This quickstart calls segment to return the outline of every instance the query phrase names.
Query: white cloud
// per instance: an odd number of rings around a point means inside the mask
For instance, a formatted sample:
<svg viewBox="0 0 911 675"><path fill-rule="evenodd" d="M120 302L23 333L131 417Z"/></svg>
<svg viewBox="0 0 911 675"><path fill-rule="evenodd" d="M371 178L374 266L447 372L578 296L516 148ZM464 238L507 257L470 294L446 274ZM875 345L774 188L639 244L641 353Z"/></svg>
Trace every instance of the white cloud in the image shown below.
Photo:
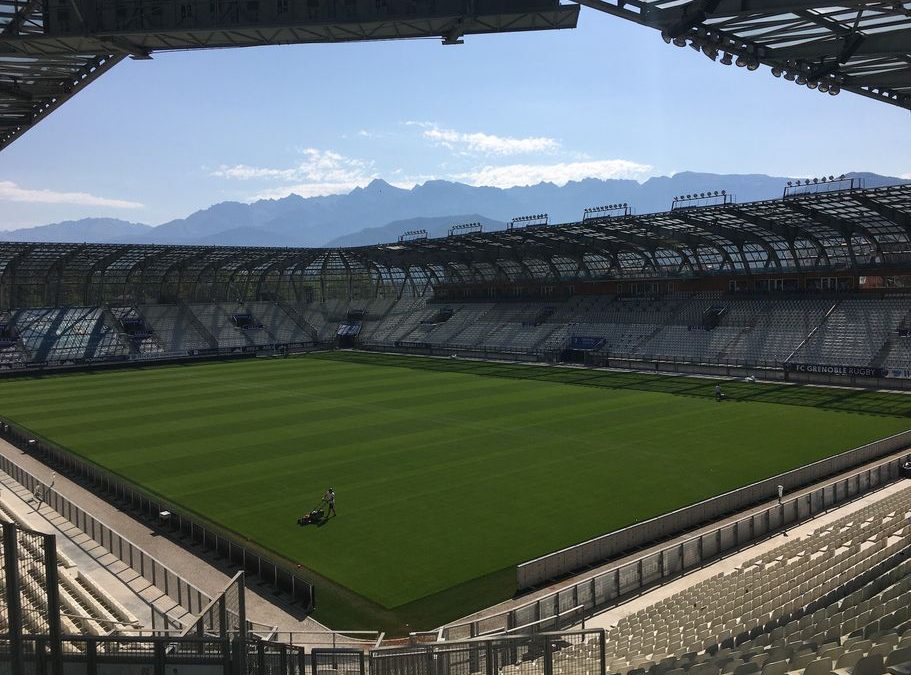
<svg viewBox="0 0 911 675"><path fill-rule="evenodd" d="M278 182L282 184L259 191L252 199L276 199L296 194L307 197L346 193L357 187L364 187L376 176L371 162L350 158L332 151L325 151L313 148L301 149L304 159L297 165L290 168L278 168L256 167L241 164L230 166L224 165L212 172L213 176L234 180Z"/></svg>
<svg viewBox="0 0 911 675"><path fill-rule="evenodd" d="M505 188L519 186L533 185L543 182L551 182L560 186L572 181L579 181L587 178L606 179L630 179L639 180L651 174L653 170L652 166L620 159L546 164L517 164L497 166L485 166L470 172L456 174L455 179L472 185Z"/></svg>
<svg viewBox="0 0 911 675"><path fill-rule="evenodd" d="M132 209L145 208L142 203L126 200L105 198L82 192L61 192L45 189L32 189L24 188L11 181L0 181L0 201L6 201L37 204L59 204L102 207L122 209Z"/></svg>
<svg viewBox="0 0 911 675"><path fill-rule="evenodd" d="M911 180L911 172L907 172L909 173L901 174L899 177L904 180Z"/></svg>
<svg viewBox="0 0 911 675"><path fill-rule="evenodd" d="M293 194L306 198L339 194L346 194L358 187L364 187L371 181L368 179L362 182L348 183L302 183L279 186L262 190L250 197L250 201L269 199L280 199Z"/></svg>
<svg viewBox="0 0 911 675"><path fill-rule="evenodd" d="M423 127L422 137L450 150L471 153L504 156L533 153L547 153L557 151L560 147L559 142L554 139L546 137L528 137L520 138L506 137L480 132L460 132L455 130L440 128L431 123L421 122L406 122L407 125Z"/></svg>
<svg viewBox="0 0 911 675"><path fill-rule="evenodd" d="M249 199L279 199L295 194L305 197L346 194L358 187L364 187L379 176L373 162L347 157L336 152L307 148L301 150L303 158L298 165L288 168L259 167L242 164L221 166L211 172L213 176L235 181L256 182L260 184ZM476 186L490 186L504 188L550 182L560 185L587 178L608 179L612 178L643 179L653 174L652 166L627 160L614 159L577 161L543 164L515 164L482 166L470 171L457 173L443 172L436 174L405 173L401 168L386 172L393 186L408 189L429 180L442 179L458 181ZM426 124L420 124L430 130Z"/></svg>

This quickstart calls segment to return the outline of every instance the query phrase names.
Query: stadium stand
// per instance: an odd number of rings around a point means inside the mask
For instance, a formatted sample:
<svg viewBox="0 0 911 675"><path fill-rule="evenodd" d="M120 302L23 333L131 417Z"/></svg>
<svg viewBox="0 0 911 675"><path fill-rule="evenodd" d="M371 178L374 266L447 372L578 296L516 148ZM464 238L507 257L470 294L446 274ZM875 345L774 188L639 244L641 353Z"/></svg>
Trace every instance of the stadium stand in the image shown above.
<svg viewBox="0 0 911 675"><path fill-rule="evenodd" d="M416 298L409 296L404 296L392 305L385 314L377 320L367 320L361 336L363 342L367 344L392 345L404 339L406 335L420 326L425 326L428 330L432 327L434 318L439 316L444 310L427 306L424 298Z"/></svg>
<svg viewBox="0 0 911 675"><path fill-rule="evenodd" d="M785 361L791 356L823 319L834 303L831 298L798 298L777 300L766 298L738 302L735 306L742 306L746 316L743 320L743 330L728 346L725 352L726 359L747 363Z"/></svg>
<svg viewBox="0 0 911 675"><path fill-rule="evenodd" d="M68 634L104 636L118 634L123 629L137 629L141 627L140 621L127 609L89 576L79 570L75 563L59 548L56 553L57 557L59 595L61 606L61 629ZM11 522L23 527L28 526L19 515L7 505L0 501L0 522ZM34 634L47 633L47 623L34 623L43 614L36 611L26 611L22 615L33 623L26 627ZM23 584L23 602L40 606L45 602L29 584ZM40 566L28 566L27 573L33 577L38 589L47 585L44 571ZM43 555L28 538L21 538L21 542L34 559L41 559Z"/></svg>
<svg viewBox="0 0 911 675"><path fill-rule="evenodd" d="M10 367L27 366L29 362L77 361L193 352L197 350L234 350L288 344L333 343L339 327L353 315L361 327L358 345L389 348L422 345L453 351L483 349L492 352L525 353L534 358L572 348L574 339L583 338L601 341L596 353L646 360L677 360L685 362L780 366L788 361L893 368L908 367L909 339L902 332L911 311L911 295L829 294L813 297L790 294L747 297L720 293L699 293L659 299L592 295L541 302L471 302L447 304L409 296L366 303L336 300L299 306L270 302L124 306L108 308L21 309L10 318L6 336L0 336L0 364Z"/></svg>
<svg viewBox="0 0 911 675"><path fill-rule="evenodd" d="M12 318L9 312L0 312L0 368L19 368L24 366L29 360L29 356L22 343L15 328L12 324Z"/></svg>
<svg viewBox="0 0 911 675"><path fill-rule="evenodd" d="M284 249L210 247L0 244L0 298L5 299L0 318L0 368L15 369L40 364L92 362L107 359L135 359L336 346L555 361L568 360L599 365L611 361L685 364L690 371L715 367L756 368L785 373L803 368L801 377L836 377L859 367L883 385L903 386L897 379L910 380L908 334L911 329L911 228L911 184L866 190L853 187L754 203L691 207L663 213L586 219L582 222L489 233L480 232L354 249L302 249L293 255ZM241 271L251 280L243 289L220 283ZM64 281L54 282L57 267L70 265Z"/></svg>
<svg viewBox="0 0 911 675"><path fill-rule="evenodd" d="M52 309L22 309L13 313L0 340L0 366L25 368L32 362L86 361L220 350L225 351L272 348L276 345L334 344L340 326L358 324L357 345L389 349L422 346L451 352L481 350L492 353L525 354L534 361L572 349L579 339L598 342L592 353L641 360L670 360L691 363L781 367L790 362L895 368L908 368L911 342L907 336L911 294L831 293L813 296L789 294L746 296L721 292L682 294L658 299L607 295L589 295L546 301L445 303L414 296L368 302L337 299L297 306L278 302L203 303Z"/></svg>
<svg viewBox="0 0 911 675"><path fill-rule="evenodd" d="M889 340L886 354L883 363L884 366L891 368L908 368L911 363L911 336L907 336L901 337L894 337Z"/></svg>
<svg viewBox="0 0 911 675"><path fill-rule="evenodd" d="M730 572L721 572L617 620L601 640L588 640L574 644L564 641L551 656L553 673L598 673L602 659L607 662L603 672L633 675L784 675L790 673L809 675L904 675L911 666L911 488L905 488L802 536L746 560ZM532 654L500 669L501 675L529 675L546 672L541 655Z"/></svg>
<svg viewBox="0 0 911 675"><path fill-rule="evenodd" d="M229 310L221 303L195 303L187 306L209 334L214 338L219 348L226 349L242 348L254 344L254 339L249 335L256 330L245 331L237 327L232 320L232 315L236 308ZM267 334L264 344L273 342Z"/></svg>
<svg viewBox="0 0 911 675"><path fill-rule="evenodd" d="M110 312L120 330L131 343L131 353L146 356L161 354L166 351L157 337L141 315L136 307L130 306L126 307L111 307Z"/></svg>
<svg viewBox="0 0 911 675"><path fill-rule="evenodd" d="M838 302L796 354L795 358L817 363L829 363L859 365L874 365L876 357L885 346L890 335L896 334L899 326L908 313L911 299L903 297L882 299L860 298L846 298Z"/></svg>
<svg viewBox="0 0 911 675"><path fill-rule="evenodd" d="M194 321L188 311L177 305L142 305L138 310L150 328L163 344L166 352L177 353L185 353L197 350L204 350L212 347L211 336L207 338L197 325L199 320Z"/></svg>
<svg viewBox="0 0 911 675"><path fill-rule="evenodd" d="M878 354L888 347L888 359L899 361L906 342L898 339L898 329L911 304L911 296L853 298L849 296L802 297L797 295L741 297L731 294L699 294L660 299L587 296L558 301L521 303L464 303L452 305L419 304L425 311L415 311L415 300L403 300L379 321L367 321L362 343L392 347L409 343L426 344L454 350L482 347L492 350L535 352L561 350L569 347L573 337L591 337L605 340L599 351L615 355L655 359L667 358L706 363L779 364L798 356L819 363L846 363L856 365L874 365ZM838 307L853 314L838 324L847 328L836 331L833 315ZM716 326L703 326L704 314L713 307L720 315ZM845 332L851 329L858 334L853 342ZM824 343L822 334L833 334Z"/></svg>
<svg viewBox="0 0 911 675"><path fill-rule="evenodd" d="M254 344L268 344L264 341L267 337L274 344L304 343L312 341L312 334L291 315L287 310L277 303L262 302L246 303L242 308L250 313L261 326L260 331L254 330L250 336Z"/></svg>
<svg viewBox="0 0 911 675"><path fill-rule="evenodd" d="M326 342L333 339L339 324L345 319L349 308L348 302L336 298L325 302L311 303L302 307L300 313L305 324L313 327L317 341Z"/></svg>
<svg viewBox="0 0 911 675"><path fill-rule="evenodd" d="M848 638L867 637L908 622L911 603L911 560L906 555L911 539L911 488L851 514L802 537L749 560L729 574L719 574L634 615L622 618L608 633L608 652L611 672L623 672L636 668L648 668L667 657L679 659L669 670L694 661L685 655L699 651L714 658L702 660L724 673L727 664L753 662L761 651L769 664L784 659L787 647L769 655L765 647L816 643L819 653ZM897 564L882 573L876 568L898 555ZM875 603L881 609L867 612ZM725 650L720 658L711 652Z"/></svg>
<svg viewBox="0 0 911 675"><path fill-rule="evenodd" d="M96 307L25 309L18 312L11 321L32 361L70 361L100 359L125 355L129 351L115 327L105 321L101 309Z"/></svg>

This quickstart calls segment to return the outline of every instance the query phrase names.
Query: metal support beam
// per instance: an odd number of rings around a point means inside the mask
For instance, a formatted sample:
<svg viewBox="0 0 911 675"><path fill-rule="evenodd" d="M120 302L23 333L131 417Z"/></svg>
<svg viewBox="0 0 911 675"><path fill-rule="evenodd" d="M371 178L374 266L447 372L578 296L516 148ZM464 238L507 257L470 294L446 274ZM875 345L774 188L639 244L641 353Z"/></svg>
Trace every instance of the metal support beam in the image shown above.
<svg viewBox="0 0 911 675"><path fill-rule="evenodd" d="M23 622L21 600L21 592L18 561L18 528L13 523L0 523L2 529L5 576L6 603L9 643L12 675L25 675L25 670L22 639L23 633Z"/></svg>

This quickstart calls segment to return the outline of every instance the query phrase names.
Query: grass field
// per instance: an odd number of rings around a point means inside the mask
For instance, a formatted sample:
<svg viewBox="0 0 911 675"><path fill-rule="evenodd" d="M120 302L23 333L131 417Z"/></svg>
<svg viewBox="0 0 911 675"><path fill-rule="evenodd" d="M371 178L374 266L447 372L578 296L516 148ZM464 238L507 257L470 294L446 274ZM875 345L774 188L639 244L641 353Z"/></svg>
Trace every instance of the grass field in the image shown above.
<svg viewBox="0 0 911 675"><path fill-rule="evenodd" d="M280 360L264 359L17 379L0 382L0 414L318 574L316 616L339 628L427 628L513 595L516 563L911 427L911 396L780 385L725 383L728 402L712 401L714 380L337 352ZM328 485L338 492L338 516L321 527L298 528L295 518L314 506Z"/></svg>

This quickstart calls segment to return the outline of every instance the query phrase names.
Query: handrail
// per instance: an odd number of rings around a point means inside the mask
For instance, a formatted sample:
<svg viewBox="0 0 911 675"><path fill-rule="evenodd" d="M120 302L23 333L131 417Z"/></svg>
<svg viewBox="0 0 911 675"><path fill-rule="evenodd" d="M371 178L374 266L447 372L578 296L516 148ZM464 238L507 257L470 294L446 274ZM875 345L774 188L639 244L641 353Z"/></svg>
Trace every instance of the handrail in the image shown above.
<svg viewBox="0 0 911 675"><path fill-rule="evenodd" d="M604 568L581 574L570 585L550 592L517 606L488 615L444 625L442 629L444 633L463 632L473 633L480 623L498 622L502 625L508 625L511 616L517 616L520 612L536 605L556 602L563 593L573 592L574 588L593 584L597 578L606 578L647 558L663 559L672 557L671 553L679 551L682 556L683 547L688 543L719 534L725 528L738 527L740 523L763 517L758 512L725 525L717 525L705 532L697 532L683 542L669 543L630 561L615 560ZM782 504L768 506L765 511L775 509L782 519L786 508L795 513L788 522L782 521L765 532L773 532L779 527L786 527L787 523L817 515L821 511L841 503L853 493L847 491L847 482L854 481L860 487L860 475L867 475L870 489L894 479L898 474L898 460L894 458L885 461L881 459L868 469L856 467L850 475L841 474L830 477L811 489L819 498L819 503L807 499L807 495L802 494L793 497ZM801 516L797 505L798 501L805 503L810 512ZM616 592L608 597L608 604L624 594ZM606 607L593 599L593 609ZM681 561L680 572L690 567ZM905 460L909 457L906 451L899 451ZM471 638L458 638L464 641ZM547 618L553 619L556 614Z"/></svg>
<svg viewBox="0 0 911 675"><path fill-rule="evenodd" d="M369 630L321 630L275 631L273 641L295 644L295 636L320 636L325 640L314 640L314 642L329 642L330 638L334 649L339 642L345 643L372 644L376 649L385 637L385 631Z"/></svg>
<svg viewBox="0 0 911 675"><path fill-rule="evenodd" d="M502 633L506 634L510 634L532 626L551 621L557 618L576 612L584 612L586 606L582 605L578 605L572 608L543 619L527 623L522 625L507 629ZM584 619L583 617L582 626L583 631L585 628Z"/></svg>
<svg viewBox="0 0 911 675"><path fill-rule="evenodd" d="M85 510L17 464L5 456L0 455L0 470L10 476L13 480L27 489L34 491L39 486L45 496L42 503L46 505L63 518L67 517L51 503L66 502L92 518L95 523L112 533L135 550L169 574L181 581L201 598L205 598L211 603L211 597L189 582L181 575L139 546L100 519ZM30 489L20 478L30 481L33 485ZM89 535L83 530L83 534Z"/></svg>

